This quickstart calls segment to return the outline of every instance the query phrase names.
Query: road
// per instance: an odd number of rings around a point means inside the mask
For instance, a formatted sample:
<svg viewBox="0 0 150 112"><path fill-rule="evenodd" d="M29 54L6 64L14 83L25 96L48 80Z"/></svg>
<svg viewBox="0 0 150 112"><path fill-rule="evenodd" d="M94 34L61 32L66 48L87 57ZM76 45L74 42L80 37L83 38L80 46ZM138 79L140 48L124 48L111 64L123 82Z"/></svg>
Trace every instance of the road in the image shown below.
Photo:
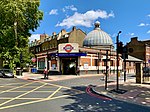
<svg viewBox="0 0 150 112"><path fill-rule="evenodd" d="M150 108L148 107L138 105L121 101L115 100L116 99L108 100L104 100L95 96L94 96L87 94L86 90L87 86L91 84L94 85L104 84L104 80L103 82L100 77L94 76L96 77L85 77L65 80L52 82L53 81L47 81L39 80L41 81L35 80L37 81L31 80L24 80L15 78L13 79L0 79L0 112L115 112L113 111L120 112L150 112Z"/></svg>

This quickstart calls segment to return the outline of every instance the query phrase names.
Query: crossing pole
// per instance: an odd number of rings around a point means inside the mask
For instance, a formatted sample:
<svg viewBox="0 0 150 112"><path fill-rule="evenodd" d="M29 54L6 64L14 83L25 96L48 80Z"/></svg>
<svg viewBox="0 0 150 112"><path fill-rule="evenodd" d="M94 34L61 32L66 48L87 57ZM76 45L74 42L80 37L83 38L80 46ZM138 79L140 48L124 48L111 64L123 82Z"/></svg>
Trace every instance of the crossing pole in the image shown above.
<svg viewBox="0 0 150 112"><path fill-rule="evenodd" d="M119 38L119 34L122 32L120 31L119 30L116 40L116 45L117 51L116 49L117 53L116 57L117 59L117 69L116 82L116 90L119 90L119 76L118 78L119 74L118 72L120 71L118 69L119 65L119 57L118 48Z"/></svg>

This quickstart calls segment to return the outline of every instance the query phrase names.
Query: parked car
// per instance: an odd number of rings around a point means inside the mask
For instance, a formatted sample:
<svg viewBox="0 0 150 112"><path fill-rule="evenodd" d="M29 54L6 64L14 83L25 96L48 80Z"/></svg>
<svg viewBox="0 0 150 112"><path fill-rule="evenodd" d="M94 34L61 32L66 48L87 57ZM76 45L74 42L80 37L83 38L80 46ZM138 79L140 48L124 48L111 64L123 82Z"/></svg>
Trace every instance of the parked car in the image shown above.
<svg viewBox="0 0 150 112"><path fill-rule="evenodd" d="M11 69L0 69L0 77L3 78L14 78L14 75Z"/></svg>

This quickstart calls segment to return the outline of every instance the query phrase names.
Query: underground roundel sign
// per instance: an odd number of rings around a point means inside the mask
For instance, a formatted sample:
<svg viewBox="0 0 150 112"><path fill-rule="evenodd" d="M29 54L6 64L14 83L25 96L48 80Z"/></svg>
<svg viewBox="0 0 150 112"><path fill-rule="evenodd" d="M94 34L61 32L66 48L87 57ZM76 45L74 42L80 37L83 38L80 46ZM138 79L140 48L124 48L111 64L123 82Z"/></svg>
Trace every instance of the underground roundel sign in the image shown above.
<svg viewBox="0 0 150 112"><path fill-rule="evenodd" d="M68 51L68 53L72 51L73 47L69 44L66 44L64 48L63 48L67 53Z"/></svg>

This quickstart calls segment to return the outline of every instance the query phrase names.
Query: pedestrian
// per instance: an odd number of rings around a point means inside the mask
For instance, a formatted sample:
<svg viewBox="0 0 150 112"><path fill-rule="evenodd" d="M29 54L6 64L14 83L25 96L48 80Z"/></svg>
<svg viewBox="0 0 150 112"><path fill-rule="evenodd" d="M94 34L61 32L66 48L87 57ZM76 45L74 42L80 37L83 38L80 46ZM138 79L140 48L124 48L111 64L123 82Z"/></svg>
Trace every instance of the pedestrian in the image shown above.
<svg viewBox="0 0 150 112"><path fill-rule="evenodd" d="M48 72L46 67L45 66L44 73L44 79L48 79Z"/></svg>
<svg viewBox="0 0 150 112"><path fill-rule="evenodd" d="M76 75L80 75L80 69L81 65L79 66L77 66Z"/></svg>

